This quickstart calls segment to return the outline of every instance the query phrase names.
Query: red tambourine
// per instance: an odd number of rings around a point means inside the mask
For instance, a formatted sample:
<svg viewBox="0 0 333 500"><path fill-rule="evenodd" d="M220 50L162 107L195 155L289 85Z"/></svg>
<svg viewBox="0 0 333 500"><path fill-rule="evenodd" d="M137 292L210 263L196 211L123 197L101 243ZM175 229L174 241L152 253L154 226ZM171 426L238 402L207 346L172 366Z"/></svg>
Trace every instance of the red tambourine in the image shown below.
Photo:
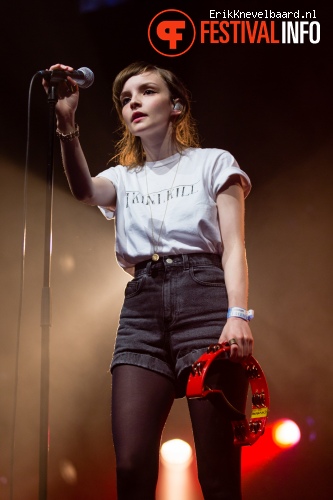
<svg viewBox="0 0 333 500"><path fill-rule="evenodd" d="M218 359L229 359L230 347L226 341L225 343L210 346L207 350L192 366L192 370L187 385L186 396L189 398L204 398L212 394L216 393L221 395L234 415L232 423L234 434L234 444L239 445L253 445L264 432L268 414L270 401L268 388L265 376L259 364L254 357L250 356L241 363L245 370L248 377L252 393L252 410L249 422L244 414L231 405L224 395L223 391L219 389L211 389L208 385L207 374L213 362Z"/></svg>

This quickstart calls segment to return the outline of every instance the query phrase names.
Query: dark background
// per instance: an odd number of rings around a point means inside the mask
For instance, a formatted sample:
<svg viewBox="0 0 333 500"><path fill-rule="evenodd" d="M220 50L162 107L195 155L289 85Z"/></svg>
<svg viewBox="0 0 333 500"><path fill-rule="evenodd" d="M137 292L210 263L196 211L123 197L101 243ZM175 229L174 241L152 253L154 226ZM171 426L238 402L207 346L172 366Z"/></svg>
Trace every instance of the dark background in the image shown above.
<svg viewBox="0 0 333 500"><path fill-rule="evenodd" d="M1 204L1 326L0 353L0 499L9 500L13 403L23 229L23 198L28 89L33 74L59 61L77 68L88 65L95 73L95 85L81 92L77 120L80 126L81 140L93 175L101 171L112 154L117 123L111 102L111 85L117 72L132 61L144 59L176 71L192 91L193 113L198 122L203 147L215 147L230 150L253 181L253 190L247 202L246 227L250 282L250 305L257 312L253 325L256 343L255 354L266 372L272 397L270 422L286 417L296 420L303 434L299 445L265 464L249 477L244 477L245 499L331 499L333 494L330 451L332 444L332 282L332 142L331 17L321 3L297 2L279 3L215 1L129 1L93 12L80 13L77 1L44 1L3 3L1 18ZM123 290L128 278L116 265L113 252L113 222L107 223L97 210L80 205L70 196L57 149L55 156L55 186L53 230L50 407L51 442L49 476L49 500L101 500L115 498L114 459L109 421L110 377L108 372ZM48 106L39 79L32 88L27 237L24 296L20 342L14 477L14 500L32 500L38 497L39 382L40 370L40 299L43 275L44 212ZM197 23L209 19L209 9L275 10L314 10L321 27L320 44L200 44L198 40L184 56L172 58L160 56L149 45L146 28L154 15L166 8L182 9ZM193 443L185 402L178 400L171 414L163 439L179 437Z"/></svg>

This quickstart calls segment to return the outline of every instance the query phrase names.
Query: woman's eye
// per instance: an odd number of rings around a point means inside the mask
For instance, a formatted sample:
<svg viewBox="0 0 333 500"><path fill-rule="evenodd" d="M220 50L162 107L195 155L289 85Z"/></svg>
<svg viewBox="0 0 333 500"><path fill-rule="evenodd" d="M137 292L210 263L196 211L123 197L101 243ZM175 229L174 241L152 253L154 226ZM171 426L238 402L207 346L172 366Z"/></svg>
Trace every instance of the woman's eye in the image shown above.
<svg viewBox="0 0 333 500"><path fill-rule="evenodd" d="M157 93L153 90L151 89L146 89L144 92L144 94L148 94L148 95Z"/></svg>
<svg viewBox="0 0 333 500"><path fill-rule="evenodd" d="M130 98L128 97L124 98L123 98L121 102L122 107L124 107L130 100Z"/></svg>

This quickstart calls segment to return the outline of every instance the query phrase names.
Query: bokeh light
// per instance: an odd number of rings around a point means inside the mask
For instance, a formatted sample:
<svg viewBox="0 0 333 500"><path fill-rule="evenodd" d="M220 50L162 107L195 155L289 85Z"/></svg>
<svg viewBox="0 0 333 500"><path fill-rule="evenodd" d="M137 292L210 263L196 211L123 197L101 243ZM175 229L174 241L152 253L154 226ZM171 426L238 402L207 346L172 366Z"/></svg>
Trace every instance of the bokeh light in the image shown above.
<svg viewBox="0 0 333 500"><path fill-rule="evenodd" d="M164 443L161 448L161 457L165 465L187 465L191 462L193 453L190 445L184 441L180 439L174 439Z"/></svg>
<svg viewBox="0 0 333 500"><path fill-rule="evenodd" d="M75 484L77 481L77 471L75 467L72 462L66 459L65 459L60 462L59 467L61 476L66 483L71 484Z"/></svg>
<svg viewBox="0 0 333 500"><path fill-rule="evenodd" d="M283 419L276 422L273 427L273 431L272 436L274 441L276 445L282 448L287 448L295 446L299 442L301 437L301 433L299 428L297 424L293 421L288 419Z"/></svg>

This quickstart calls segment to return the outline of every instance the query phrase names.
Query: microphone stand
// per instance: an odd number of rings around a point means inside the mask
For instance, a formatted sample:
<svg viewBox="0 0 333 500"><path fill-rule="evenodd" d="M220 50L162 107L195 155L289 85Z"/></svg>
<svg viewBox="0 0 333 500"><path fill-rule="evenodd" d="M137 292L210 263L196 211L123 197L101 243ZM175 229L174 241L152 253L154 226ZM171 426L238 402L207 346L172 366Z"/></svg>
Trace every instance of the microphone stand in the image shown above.
<svg viewBox="0 0 333 500"><path fill-rule="evenodd" d="M52 243L52 225L54 170L53 166L55 131L55 108L57 101L57 85L62 79L51 77L48 94L49 114L46 188L45 226L44 243L44 273L41 303L41 368L40 391L40 430L39 453L39 500L47 500L47 494L48 461L49 449L49 383L50 361L49 351L50 343L51 311L51 290L50 286Z"/></svg>

